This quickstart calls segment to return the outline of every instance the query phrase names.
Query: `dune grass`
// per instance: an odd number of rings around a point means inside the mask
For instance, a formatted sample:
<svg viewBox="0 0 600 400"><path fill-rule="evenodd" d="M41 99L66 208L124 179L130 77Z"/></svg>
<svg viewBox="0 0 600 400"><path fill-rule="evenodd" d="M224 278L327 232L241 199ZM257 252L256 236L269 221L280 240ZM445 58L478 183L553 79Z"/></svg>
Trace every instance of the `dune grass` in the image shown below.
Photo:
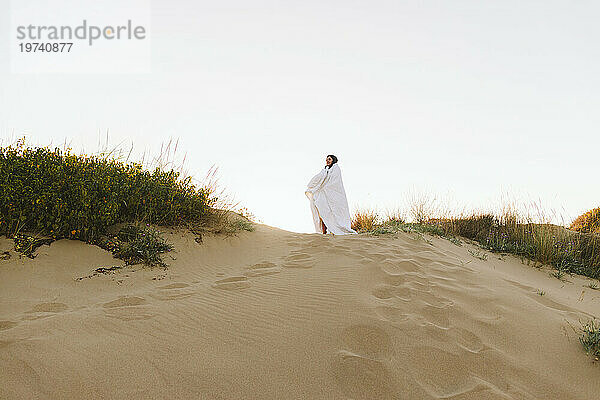
<svg viewBox="0 0 600 400"><path fill-rule="evenodd" d="M432 235L445 236L444 232L436 225L424 223L410 223L399 220L395 220L383 219L375 213L372 222L368 219L369 223L357 224L353 222L352 226L358 233L369 233L375 235L379 235L392 234L400 232L413 232L421 234L427 233ZM448 239L452 239L449 236Z"/></svg>
<svg viewBox="0 0 600 400"><path fill-rule="evenodd" d="M474 215L467 217L430 221L442 229L446 235L450 234L474 240L480 244L483 248L493 252L514 254L544 265L550 265L556 269L557 278L561 279L565 273L575 273L596 279L600 279L600 235L590 233L576 232L560 226L549 224L533 223L514 213L507 213L501 216L483 215Z"/></svg>
<svg viewBox="0 0 600 400"><path fill-rule="evenodd" d="M15 239L15 249L32 258L36 248L57 239L76 239L108 248L118 257L129 262L143 262L150 265L164 265L158 254L171 249L150 226L185 226L199 233L205 231L229 233L241 230L253 230L252 224L228 219L231 209L219 209L220 202L213 184L198 186L192 183L192 176L182 177L181 172L156 167L150 171L140 163L129 163L104 155L75 155L68 149L26 146L23 138L13 144L0 148L0 234ZM129 224L115 235L109 233L111 227L122 223ZM118 248L109 248L109 238L117 236Z"/></svg>
<svg viewBox="0 0 600 400"><path fill-rule="evenodd" d="M360 232L368 232L376 235L407 231L433 234L446 238L456 244L460 244L460 237L476 241L483 249L493 252L514 254L540 265L549 265L556 269L555 273L557 278L562 279L566 273L574 273L600 280L600 234L573 231L564 227L545 223L533 223L531 218L522 216L509 207L500 216L489 213L475 213L453 217L435 218L424 213L423 200L410 211L417 222L407 223L389 219L382 219L372 210L368 213L369 221L375 221L370 225L363 222L356 224ZM355 215L364 215L359 210Z"/></svg>

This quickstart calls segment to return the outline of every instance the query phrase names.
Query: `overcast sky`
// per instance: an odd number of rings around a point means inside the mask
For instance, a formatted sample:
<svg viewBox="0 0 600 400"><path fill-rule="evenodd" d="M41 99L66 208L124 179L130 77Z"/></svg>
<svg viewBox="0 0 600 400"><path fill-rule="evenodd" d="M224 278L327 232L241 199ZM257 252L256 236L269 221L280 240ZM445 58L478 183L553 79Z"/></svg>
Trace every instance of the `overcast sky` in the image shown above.
<svg viewBox="0 0 600 400"><path fill-rule="evenodd" d="M465 207L491 207L503 193L538 201L569 219L600 205L599 163L600 81L600 3L596 1L375 1L147 1L151 22L147 28L151 54L149 73L110 73L12 74L9 55L15 33L10 28L10 1L0 0L0 97L0 134L3 140L26 135L33 144L70 142L75 150L97 151L99 139L108 131L110 144L133 144L136 154L157 152L170 138L179 139L179 156L185 155L188 172L201 179L213 163L218 166L221 184L266 224L298 232L313 231L308 201L303 194L307 181L323 167L326 154L338 155L351 212L358 207L401 207L408 192L417 190L437 193ZM84 18L93 19L92 7Z"/></svg>

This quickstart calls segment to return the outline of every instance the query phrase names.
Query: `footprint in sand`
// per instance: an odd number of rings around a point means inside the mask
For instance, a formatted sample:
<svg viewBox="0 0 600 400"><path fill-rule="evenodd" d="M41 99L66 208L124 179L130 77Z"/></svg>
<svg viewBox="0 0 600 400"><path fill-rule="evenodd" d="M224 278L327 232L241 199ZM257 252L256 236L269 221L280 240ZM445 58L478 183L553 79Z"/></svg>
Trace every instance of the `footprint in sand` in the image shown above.
<svg viewBox="0 0 600 400"><path fill-rule="evenodd" d="M155 294L151 294L152 297L159 300L166 301L171 300L175 300L187 298L193 295L195 293L186 292L184 293L177 293L161 294L159 295Z"/></svg>
<svg viewBox="0 0 600 400"><path fill-rule="evenodd" d="M407 367L412 371L420 371L415 380L429 393L432 394L437 398L450 398L457 394L464 393L468 393L476 384L469 369L468 361L462 357L435 347L425 346L417 346L410 351L405 360Z"/></svg>
<svg viewBox="0 0 600 400"><path fill-rule="evenodd" d="M370 260L376 262L382 262L388 259L389 255L388 254L372 252L369 252L363 255Z"/></svg>
<svg viewBox="0 0 600 400"><path fill-rule="evenodd" d="M384 300L395 298L399 299L406 302L411 300L412 296L410 287L400 286L394 286L385 284L382 284L375 286L371 293L373 296L379 299Z"/></svg>
<svg viewBox="0 0 600 400"><path fill-rule="evenodd" d="M247 277L252 277L265 275L274 274L281 272L282 268L271 262L263 261L263 262L255 264L246 268L248 269L242 274Z"/></svg>
<svg viewBox="0 0 600 400"><path fill-rule="evenodd" d="M314 260L312 256L308 253L299 251L295 251L290 253L290 255L285 258L285 262L282 267L289 268L312 268L314 265Z"/></svg>
<svg viewBox="0 0 600 400"><path fill-rule="evenodd" d="M422 283L417 280L412 280L408 282L407 281L406 286L410 287L411 289L417 292L429 293L431 290L429 287L429 283Z"/></svg>
<svg viewBox="0 0 600 400"><path fill-rule="evenodd" d="M404 283L405 283L406 279L404 275L405 274L400 274L388 273L384 271L385 275L384 276L384 282L393 286L398 286Z"/></svg>
<svg viewBox="0 0 600 400"><path fill-rule="evenodd" d="M397 307L389 306L377 306L375 309L376 314L381 318L392 323L400 323L409 320L410 316L409 314L403 312L403 310Z"/></svg>
<svg viewBox="0 0 600 400"><path fill-rule="evenodd" d="M346 396L355 399L397 399L397 392L393 375L384 361L377 358L386 357L392 352L392 343L389 334L378 326L366 324L356 324L347 328L342 332L341 339L342 344L345 349L339 351L335 354L331 367L332 374Z"/></svg>
<svg viewBox="0 0 600 400"><path fill-rule="evenodd" d="M183 291L178 289L184 289L189 287L190 285L186 283L176 283L178 282L167 285L158 287L158 288L162 290L156 293L149 294L154 298L164 301L169 300L174 300L186 298L191 296L195 293L188 290L189 291Z"/></svg>
<svg viewBox="0 0 600 400"><path fill-rule="evenodd" d="M437 308L445 308L454 306L454 301L445 297L439 296L429 291L423 291L413 290L416 299L420 300L427 305Z"/></svg>
<svg viewBox="0 0 600 400"><path fill-rule="evenodd" d="M478 353L484 349L484 345L479 336L468 330L462 328L456 327L452 327L449 331L449 335L454 338L457 344L462 348L472 353Z"/></svg>
<svg viewBox="0 0 600 400"><path fill-rule="evenodd" d="M395 296L394 291L395 293L395 288L394 286L386 285L378 285L371 292L374 297L384 300L393 298Z"/></svg>
<svg viewBox="0 0 600 400"><path fill-rule="evenodd" d="M407 281L415 282L420 284L423 286L428 286L431 284L429 276L425 275L421 273L413 272L409 272L404 274L405 277Z"/></svg>
<svg viewBox="0 0 600 400"><path fill-rule="evenodd" d="M374 325L362 324L357 324L349 327L344 330L342 334L342 342L345 348L356 354L362 355L371 358L377 358L389 354L392 348L389 334L381 328Z"/></svg>
<svg viewBox="0 0 600 400"><path fill-rule="evenodd" d="M230 277L216 281L212 286L216 288L228 290L237 290L246 288L251 286L250 282L246 276L234 276Z"/></svg>
<svg viewBox="0 0 600 400"><path fill-rule="evenodd" d="M450 262L442 261L444 262L437 261L433 261L430 265L430 270L433 271L446 274L451 273L455 274L463 272L472 273L476 273L476 270L466 266L468 263L457 264Z"/></svg>
<svg viewBox="0 0 600 400"><path fill-rule="evenodd" d="M346 396L353 399L397 399L396 392L394 386L394 379L388 368L383 362L371 359L342 350L335 355L331 366L331 370L334 377L339 386Z"/></svg>
<svg viewBox="0 0 600 400"><path fill-rule="evenodd" d="M64 311L68 309L67 305L63 303L51 302L41 303L37 304L25 313L31 314L22 318L28 320L34 320L49 317L56 314Z"/></svg>
<svg viewBox="0 0 600 400"><path fill-rule="evenodd" d="M176 289L188 287L191 285L184 283L173 283L171 284L159 287L159 289Z"/></svg>
<svg viewBox="0 0 600 400"><path fill-rule="evenodd" d="M65 311L68 307L67 305L63 303L50 302L48 303L41 303L34 306L28 313L43 312L57 313L60 312Z"/></svg>
<svg viewBox="0 0 600 400"><path fill-rule="evenodd" d="M144 309L137 307L122 307L120 308L114 308L105 310L106 315L109 317L119 319L125 321L139 320L143 320L152 318L156 314Z"/></svg>
<svg viewBox="0 0 600 400"><path fill-rule="evenodd" d="M0 331L5 330L12 328L17 325L17 322L9 321L5 320L1 320L0 323Z"/></svg>
<svg viewBox="0 0 600 400"><path fill-rule="evenodd" d="M412 259L406 259L402 260L398 260L392 261L389 260L382 262L381 268L385 272L389 274L397 274L411 272L418 272L422 270L422 264Z"/></svg>
<svg viewBox="0 0 600 400"><path fill-rule="evenodd" d="M142 307L137 307L147 304L147 302L144 298L135 296L124 296L114 300L103 304L107 316L127 321L134 320L148 319L154 316L154 313L150 312Z"/></svg>
<svg viewBox="0 0 600 400"><path fill-rule="evenodd" d="M135 306L139 305L146 304L146 300L144 298L135 296L124 296L112 301L103 304L103 308L117 308L122 307Z"/></svg>
<svg viewBox="0 0 600 400"><path fill-rule="evenodd" d="M450 325L449 310L447 307L441 308L429 305L426 305L421 311L421 315L425 318L426 322L435 326L441 329L448 329Z"/></svg>

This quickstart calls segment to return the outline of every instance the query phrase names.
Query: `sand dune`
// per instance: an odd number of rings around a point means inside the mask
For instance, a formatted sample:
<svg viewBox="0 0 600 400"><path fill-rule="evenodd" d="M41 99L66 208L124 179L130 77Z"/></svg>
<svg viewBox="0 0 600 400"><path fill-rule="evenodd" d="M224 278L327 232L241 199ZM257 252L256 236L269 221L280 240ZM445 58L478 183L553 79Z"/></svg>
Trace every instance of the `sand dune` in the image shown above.
<svg viewBox="0 0 600 400"><path fill-rule="evenodd" d="M124 265L102 249L66 239L40 248L36 259L19 258L13 251L11 259L0 261L0 399L510 399L597 399L600 392L600 366L584 354L572 328L594 316L600 317L600 292L584 287L587 280L574 276L564 283L514 258L489 254L487 261L474 257L466 244L460 247L442 239L403 233L393 237L354 236L340 237L293 233L257 224L257 230L226 238L219 236L205 237L202 244L197 244L192 233L171 230L165 235L177 250L166 256L169 269L130 267L93 275L95 268ZM0 252L12 248L12 241L1 239Z"/></svg>

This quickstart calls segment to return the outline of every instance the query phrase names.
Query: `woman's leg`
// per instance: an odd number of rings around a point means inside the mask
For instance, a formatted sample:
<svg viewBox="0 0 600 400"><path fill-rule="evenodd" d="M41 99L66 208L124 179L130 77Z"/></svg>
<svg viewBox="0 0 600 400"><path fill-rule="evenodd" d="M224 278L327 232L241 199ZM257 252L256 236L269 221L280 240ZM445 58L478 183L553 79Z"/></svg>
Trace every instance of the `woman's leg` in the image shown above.
<svg viewBox="0 0 600 400"><path fill-rule="evenodd" d="M324 234L328 233L327 232L327 230L326 226L321 218L320 217L320 222L323 235Z"/></svg>

